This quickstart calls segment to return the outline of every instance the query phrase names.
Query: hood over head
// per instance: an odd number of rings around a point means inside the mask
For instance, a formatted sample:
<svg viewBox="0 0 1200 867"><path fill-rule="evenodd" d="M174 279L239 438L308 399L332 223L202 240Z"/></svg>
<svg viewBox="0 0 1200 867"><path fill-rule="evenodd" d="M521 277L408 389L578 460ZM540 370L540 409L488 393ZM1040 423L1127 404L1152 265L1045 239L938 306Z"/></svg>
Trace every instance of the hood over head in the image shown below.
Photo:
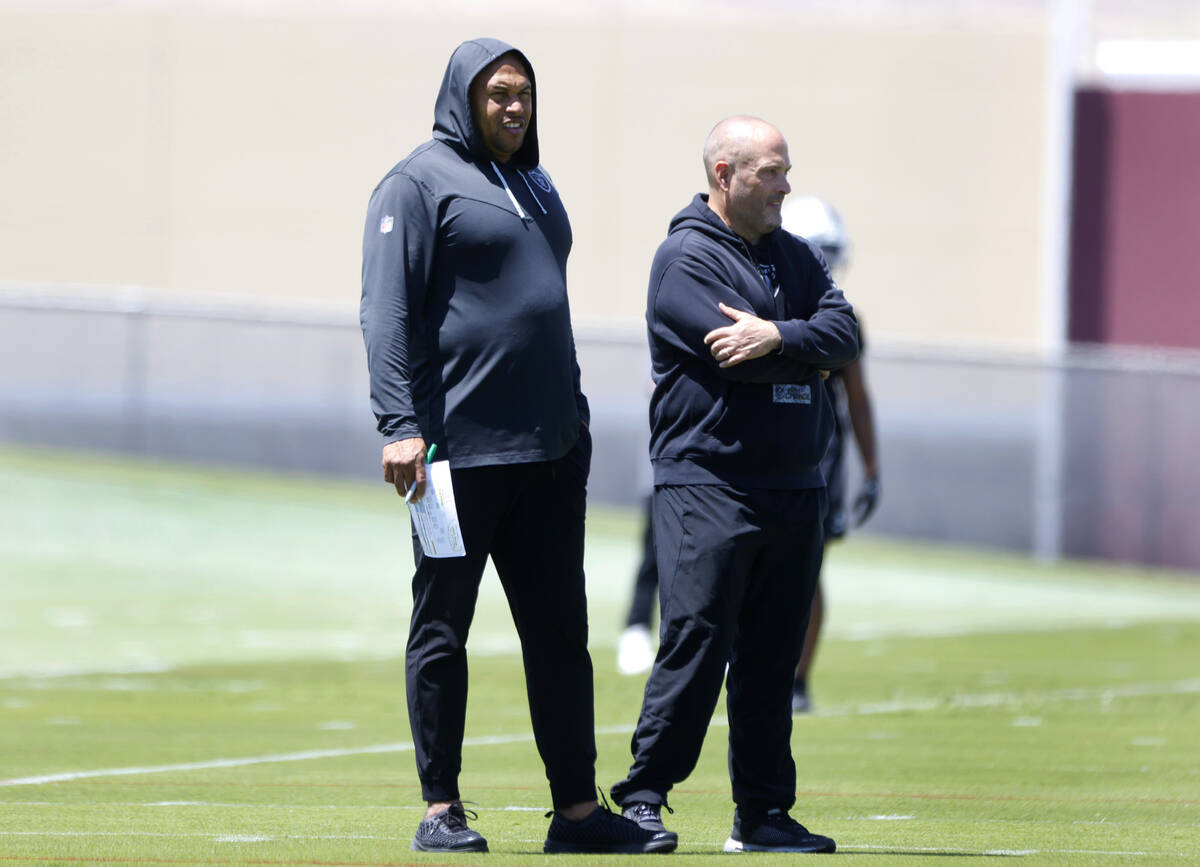
<svg viewBox="0 0 1200 867"><path fill-rule="evenodd" d="M453 53L447 66L435 105L434 139L444 142L467 152L476 158L489 161L493 158L479 134L473 119L469 96L470 85L485 68L502 55L514 54L526 68L533 92L533 110L522 147L511 158L510 163L517 166L532 168L539 165L540 159L537 132L538 109L536 81L533 68L523 53L501 40L490 38L478 38L460 44Z"/></svg>

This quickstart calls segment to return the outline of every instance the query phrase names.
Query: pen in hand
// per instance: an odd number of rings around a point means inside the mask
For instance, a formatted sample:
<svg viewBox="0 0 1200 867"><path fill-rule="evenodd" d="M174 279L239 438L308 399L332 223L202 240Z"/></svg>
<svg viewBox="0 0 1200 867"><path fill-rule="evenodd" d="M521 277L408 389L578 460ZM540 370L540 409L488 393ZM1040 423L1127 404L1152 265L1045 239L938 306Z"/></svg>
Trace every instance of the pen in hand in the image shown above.
<svg viewBox="0 0 1200 867"><path fill-rule="evenodd" d="M417 488L417 484L415 478L413 484L407 489L405 497L405 503L410 505ZM437 443L432 443L429 448L425 457L425 462L427 465L431 463L437 450Z"/></svg>

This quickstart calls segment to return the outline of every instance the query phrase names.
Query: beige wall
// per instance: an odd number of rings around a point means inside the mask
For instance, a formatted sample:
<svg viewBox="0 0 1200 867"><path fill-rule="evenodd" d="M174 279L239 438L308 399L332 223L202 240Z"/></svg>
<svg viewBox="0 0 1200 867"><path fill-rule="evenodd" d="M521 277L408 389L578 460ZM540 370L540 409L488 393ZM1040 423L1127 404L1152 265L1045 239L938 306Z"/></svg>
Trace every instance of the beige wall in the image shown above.
<svg viewBox="0 0 1200 867"><path fill-rule="evenodd" d="M651 15L607 4L499 16L467 12L461 3L428 15L429 4L397 2L326 14L308 9L282 14L285 4L213 5L197 1L187 6L59 3L52 11L0 1L0 280L96 284L357 303L362 217L371 188L390 166L429 135L434 97L449 53L462 38L493 34L523 48L539 76L543 157L572 214L576 242L571 264L573 310L580 319L640 320L648 263L670 216L701 188L700 145L712 122L734 111L760 114L781 127L791 143L794 189L826 196L843 211L854 240L854 261L845 284L878 340L1033 345L1039 337L1044 147L1044 35L1040 17L1029 13L977 21L837 19L779 12L742 17L696 3L697 14Z"/></svg>

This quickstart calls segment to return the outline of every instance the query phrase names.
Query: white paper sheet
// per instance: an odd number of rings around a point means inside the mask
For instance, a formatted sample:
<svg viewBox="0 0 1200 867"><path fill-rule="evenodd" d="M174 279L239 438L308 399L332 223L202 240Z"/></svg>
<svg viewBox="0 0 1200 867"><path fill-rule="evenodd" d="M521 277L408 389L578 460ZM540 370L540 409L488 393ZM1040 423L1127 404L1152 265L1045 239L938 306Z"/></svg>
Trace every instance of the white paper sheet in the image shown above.
<svg viewBox="0 0 1200 867"><path fill-rule="evenodd" d="M466 556L456 510L449 461L443 460L426 465L425 493L420 501L408 505L425 557L444 558Z"/></svg>

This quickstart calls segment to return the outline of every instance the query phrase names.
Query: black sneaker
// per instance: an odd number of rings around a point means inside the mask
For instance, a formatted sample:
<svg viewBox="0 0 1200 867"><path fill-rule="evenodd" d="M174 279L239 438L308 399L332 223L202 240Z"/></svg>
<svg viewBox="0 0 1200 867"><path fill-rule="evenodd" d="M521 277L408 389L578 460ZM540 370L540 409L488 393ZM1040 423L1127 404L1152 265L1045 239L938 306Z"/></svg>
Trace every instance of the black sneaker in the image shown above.
<svg viewBox="0 0 1200 867"><path fill-rule="evenodd" d="M646 802L634 802L623 810L622 816L634 822L640 827L645 830L657 833L664 833L677 841L677 834L666 829L661 818L661 809L665 807L668 812L673 812L670 807L665 804L660 805Z"/></svg>
<svg viewBox="0 0 1200 867"><path fill-rule="evenodd" d="M470 829L465 822L468 814L461 802L456 801L446 810L421 821L410 848L415 851L450 852L488 852L487 840L477 832ZM469 814L471 819L478 819L477 815L473 811Z"/></svg>
<svg viewBox="0 0 1200 867"><path fill-rule="evenodd" d="M744 813L740 808L736 810L731 834L724 846L724 852L772 852L831 853L835 851L836 845L834 839L812 833L789 816L785 810L773 809L763 814Z"/></svg>
<svg viewBox="0 0 1200 867"><path fill-rule="evenodd" d="M639 826L636 822L615 813L605 807L599 807L581 821L568 820L556 811L546 815L553 815L544 846L544 853L668 853L676 848L678 841L677 835L664 829L656 831Z"/></svg>

